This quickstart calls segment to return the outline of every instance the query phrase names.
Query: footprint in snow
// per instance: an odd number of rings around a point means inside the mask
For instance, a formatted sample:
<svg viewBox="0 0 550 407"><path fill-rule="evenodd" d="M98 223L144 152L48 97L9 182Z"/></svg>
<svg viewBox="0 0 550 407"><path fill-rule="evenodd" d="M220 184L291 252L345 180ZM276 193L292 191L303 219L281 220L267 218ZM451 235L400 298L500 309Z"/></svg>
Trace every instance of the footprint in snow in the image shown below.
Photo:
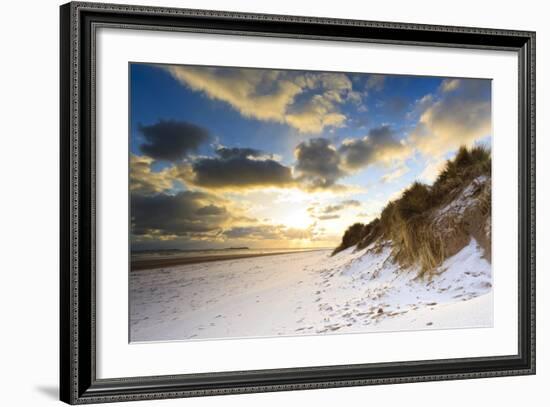
<svg viewBox="0 0 550 407"><path fill-rule="evenodd" d="M313 329L313 326L307 326L309 327L305 327L299 328L295 330L296 332L305 330L309 330Z"/></svg>

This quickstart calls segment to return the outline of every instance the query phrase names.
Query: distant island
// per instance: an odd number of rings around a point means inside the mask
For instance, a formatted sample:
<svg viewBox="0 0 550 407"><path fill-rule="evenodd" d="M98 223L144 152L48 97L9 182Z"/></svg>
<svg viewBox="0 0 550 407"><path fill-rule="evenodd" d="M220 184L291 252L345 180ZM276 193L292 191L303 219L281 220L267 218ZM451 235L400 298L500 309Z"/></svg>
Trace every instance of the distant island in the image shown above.
<svg viewBox="0 0 550 407"><path fill-rule="evenodd" d="M250 250L250 248L246 246L240 247L215 248L193 249L181 249L177 248L163 249L152 249L132 250L131 253L134 254L146 254L150 253L165 254L172 254L194 252L204 252L215 251L238 250Z"/></svg>

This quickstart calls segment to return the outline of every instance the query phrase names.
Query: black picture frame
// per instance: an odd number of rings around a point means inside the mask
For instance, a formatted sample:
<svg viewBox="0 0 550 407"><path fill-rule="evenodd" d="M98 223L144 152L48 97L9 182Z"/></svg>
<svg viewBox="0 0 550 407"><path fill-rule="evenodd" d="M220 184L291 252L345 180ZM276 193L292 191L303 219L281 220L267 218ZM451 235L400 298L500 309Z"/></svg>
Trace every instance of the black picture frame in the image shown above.
<svg viewBox="0 0 550 407"><path fill-rule="evenodd" d="M60 190L60 399L67 403L76 404L304 389L535 374L535 32L305 17L73 2L60 6ZM232 372L103 379L96 378L95 308L96 300L95 273L95 71L94 38L96 27L112 26L135 30L164 30L241 35L364 42L493 50L517 51L519 62L519 164L518 173L519 227L518 302L519 306L518 351L515 355L436 360L278 369Z"/></svg>

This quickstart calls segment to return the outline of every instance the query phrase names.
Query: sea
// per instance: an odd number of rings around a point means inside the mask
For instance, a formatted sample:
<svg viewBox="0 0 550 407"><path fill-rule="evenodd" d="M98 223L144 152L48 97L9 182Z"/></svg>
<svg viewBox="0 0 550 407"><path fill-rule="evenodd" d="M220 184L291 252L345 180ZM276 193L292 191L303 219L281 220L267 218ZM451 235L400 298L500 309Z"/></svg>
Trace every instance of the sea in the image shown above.
<svg viewBox="0 0 550 407"><path fill-rule="evenodd" d="M231 247L222 249L182 250L178 249L172 250L153 250L135 251L131 253L131 261L148 260L156 259L159 260L168 259L187 258L211 256L244 255L267 254L271 254L291 252L302 252L322 250L333 249L328 247L304 248L259 248L237 247Z"/></svg>

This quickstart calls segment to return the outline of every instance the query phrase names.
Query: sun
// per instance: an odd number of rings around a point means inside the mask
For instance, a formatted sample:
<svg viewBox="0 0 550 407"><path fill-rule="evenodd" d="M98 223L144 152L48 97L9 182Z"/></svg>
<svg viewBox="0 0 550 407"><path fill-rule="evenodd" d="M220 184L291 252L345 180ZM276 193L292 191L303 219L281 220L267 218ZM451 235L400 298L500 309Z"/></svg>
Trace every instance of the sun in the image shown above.
<svg viewBox="0 0 550 407"><path fill-rule="evenodd" d="M305 207L298 207L294 208L289 208L288 212L285 213L281 219L283 225L289 228L305 229L311 225L312 221L310 216Z"/></svg>

